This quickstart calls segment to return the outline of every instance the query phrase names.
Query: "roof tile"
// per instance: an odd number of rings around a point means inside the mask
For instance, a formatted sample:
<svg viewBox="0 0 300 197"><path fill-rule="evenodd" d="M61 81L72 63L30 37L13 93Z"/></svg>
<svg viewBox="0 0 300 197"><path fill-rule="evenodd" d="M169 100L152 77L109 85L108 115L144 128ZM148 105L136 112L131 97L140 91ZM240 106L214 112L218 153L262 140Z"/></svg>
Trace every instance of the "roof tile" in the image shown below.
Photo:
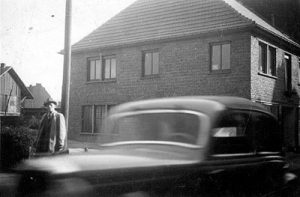
<svg viewBox="0 0 300 197"><path fill-rule="evenodd" d="M101 26L72 46L72 51L79 51L87 49L99 48L113 46L170 38L203 33L218 30L223 30L243 27L255 23L277 35L284 38L289 39L288 37L264 21L252 12L234 0L146 0L138 0L131 5L109 20Z"/></svg>

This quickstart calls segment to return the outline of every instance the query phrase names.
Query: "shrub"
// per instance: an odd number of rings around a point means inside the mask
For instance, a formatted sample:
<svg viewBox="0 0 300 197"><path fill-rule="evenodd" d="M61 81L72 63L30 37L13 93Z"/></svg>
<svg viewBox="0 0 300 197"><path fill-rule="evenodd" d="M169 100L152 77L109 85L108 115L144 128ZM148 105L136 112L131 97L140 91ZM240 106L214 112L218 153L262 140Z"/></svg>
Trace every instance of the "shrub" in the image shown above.
<svg viewBox="0 0 300 197"><path fill-rule="evenodd" d="M32 146L34 140L36 135L36 131L30 129L25 127L3 127L1 133L1 165L2 169L8 169L13 167L17 164L24 159L27 159L29 156L29 147Z"/></svg>

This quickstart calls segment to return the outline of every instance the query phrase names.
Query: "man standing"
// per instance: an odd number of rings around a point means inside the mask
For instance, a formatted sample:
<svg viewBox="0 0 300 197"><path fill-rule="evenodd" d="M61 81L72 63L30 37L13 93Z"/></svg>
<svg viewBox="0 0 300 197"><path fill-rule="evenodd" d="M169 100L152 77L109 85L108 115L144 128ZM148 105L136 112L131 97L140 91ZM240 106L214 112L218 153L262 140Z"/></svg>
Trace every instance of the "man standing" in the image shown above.
<svg viewBox="0 0 300 197"><path fill-rule="evenodd" d="M66 130L65 119L63 115L64 114L58 113L55 109L55 108L57 104L55 101L48 99L44 104L44 105L47 109L47 113L42 116L41 123L40 123L38 135L37 140L35 143L36 153L65 153L67 152L66 141Z"/></svg>

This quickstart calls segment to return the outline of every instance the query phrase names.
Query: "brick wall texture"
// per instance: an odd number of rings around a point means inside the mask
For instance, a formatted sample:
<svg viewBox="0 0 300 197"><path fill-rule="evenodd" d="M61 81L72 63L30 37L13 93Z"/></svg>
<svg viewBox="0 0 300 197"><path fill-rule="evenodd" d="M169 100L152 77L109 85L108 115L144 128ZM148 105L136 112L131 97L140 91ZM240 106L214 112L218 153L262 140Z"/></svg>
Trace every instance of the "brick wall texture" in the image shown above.
<svg viewBox="0 0 300 197"><path fill-rule="evenodd" d="M98 50L72 54L71 84L70 93L69 137L73 139L88 141L96 140L94 136L80 134L81 128L81 113L82 105L119 104L124 102L149 98L188 95L227 95L244 97L250 99L259 99L271 101L273 99L280 100L282 96L282 72L279 68L279 75L278 79L258 75L258 39L245 32L241 32L228 35L218 35L209 37L193 38L188 39L126 47L116 49ZM91 83L87 82L87 58L92 57L97 57L100 53L103 55L115 55L117 63L117 77L116 81L109 81L95 82ZM230 72L222 73L214 73L210 72L210 43L226 42L231 42L231 67ZM151 49L155 49L159 51L159 76L151 78L142 78L142 51ZM297 58L293 57L293 69L297 69ZM293 71L293 78L298 81L298 73ZM277 53L278 58L282 56L282 51L280 48ZM273 91L275 86L280 88Z"/></svg>
<svg viewBox="0 0 300 197"><path fill-rule="evenodd" d="M299 79L298 75L299 65L299 58L295 54L280 47L275 45L270 41L266 39L262 40L259 38L252 36L251 39L251 100L259 100L268 102L272 102L283 103L289 105L298 105L300 92L299 85ZM259 45L259 41L262 41L267 44L276 48L276 77L271 77L263 75L258 74L259 56L259 51L258 47ZM284 93L286 89L285 88L285 65L283 64L284 54L288 54L291 55L292 77L292 86L294 92L291 97L286 97Z"/></svg>

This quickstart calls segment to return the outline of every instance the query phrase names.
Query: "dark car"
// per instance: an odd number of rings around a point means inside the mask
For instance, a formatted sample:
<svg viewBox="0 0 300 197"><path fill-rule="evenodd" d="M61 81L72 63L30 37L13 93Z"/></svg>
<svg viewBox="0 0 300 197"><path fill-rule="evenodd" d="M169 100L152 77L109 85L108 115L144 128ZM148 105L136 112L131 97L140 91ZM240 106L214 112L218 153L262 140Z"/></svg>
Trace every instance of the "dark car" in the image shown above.
<svg viewBox="0 0 300 197"><path fill-rule="evenodd" d="M297 177L288 172L288 165L283 155L282 148L282 136L276 118L262 106L246 99L234 97L204 97L186 97L166 98L132 102L120 105L111 110L103 136L112 143L101 144L98 149L80 153L72 153L68 155L39 158L27 160L17 170L15 191L18 196L64 196L68 195L123 196L286 196L292 193L293 183Z"/></svg>

